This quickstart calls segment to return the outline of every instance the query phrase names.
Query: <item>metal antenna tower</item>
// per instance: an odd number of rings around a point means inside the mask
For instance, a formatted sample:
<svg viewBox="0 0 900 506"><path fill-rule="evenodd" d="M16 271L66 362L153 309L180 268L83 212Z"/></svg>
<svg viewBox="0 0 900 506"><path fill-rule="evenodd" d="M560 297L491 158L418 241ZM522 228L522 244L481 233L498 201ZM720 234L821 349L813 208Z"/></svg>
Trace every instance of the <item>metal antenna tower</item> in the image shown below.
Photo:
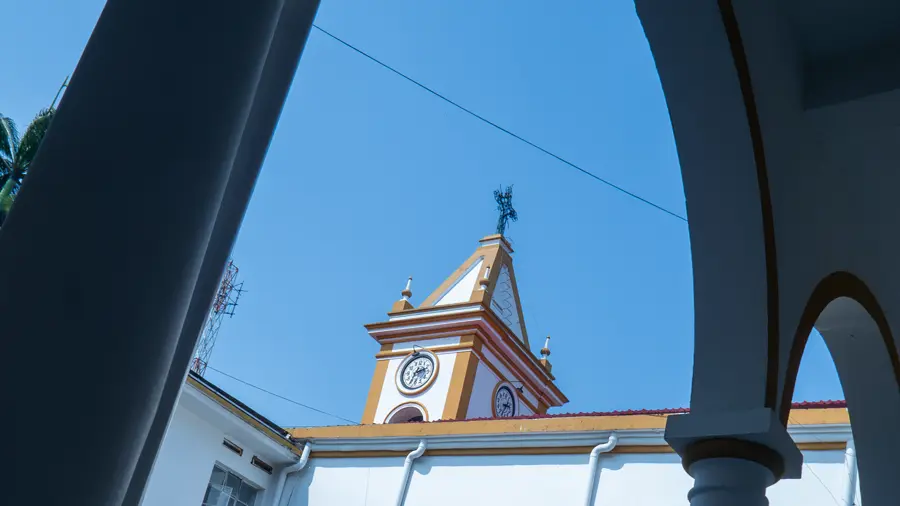
<svg viewBox="0 0 900 506"><path fill-rule="evenodd" d="M215 344L220 327L225 316L232 317L234 313L240 297L243 292L243 282L237 282L239 269L230 258L224 270L220 285L212 305L202 334L197 345L194 357L191 364L191 370L202 376L205 374L209 360Z"/></svg>

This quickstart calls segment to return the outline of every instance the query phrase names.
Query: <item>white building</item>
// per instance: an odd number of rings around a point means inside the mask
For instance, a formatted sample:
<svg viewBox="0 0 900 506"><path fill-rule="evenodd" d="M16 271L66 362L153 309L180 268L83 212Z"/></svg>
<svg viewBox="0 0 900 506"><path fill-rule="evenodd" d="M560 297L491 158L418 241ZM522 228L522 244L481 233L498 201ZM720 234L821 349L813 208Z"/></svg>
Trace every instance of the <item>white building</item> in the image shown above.
<svg viewBox="0 0 900 506"><path fill-rule="evenodd" d="M385 321L365 326L381 346L361 425L282 429L201 377L189 376L144 495L144 506L182 506L427 505L491 504L686 505L693 481L663 437L668 415L686 413L685 408L604 413L546 414L549 407L561 406L568 400L553 382L548 339L539 359L531 353L512 265L512 248L502 236L484 237L475 252L416 309L409 301L409 284ZM805 457L802 478L781 480L766 491L771 505L861 504L849 420L843 400L794 405L788 432Z"/></svg>

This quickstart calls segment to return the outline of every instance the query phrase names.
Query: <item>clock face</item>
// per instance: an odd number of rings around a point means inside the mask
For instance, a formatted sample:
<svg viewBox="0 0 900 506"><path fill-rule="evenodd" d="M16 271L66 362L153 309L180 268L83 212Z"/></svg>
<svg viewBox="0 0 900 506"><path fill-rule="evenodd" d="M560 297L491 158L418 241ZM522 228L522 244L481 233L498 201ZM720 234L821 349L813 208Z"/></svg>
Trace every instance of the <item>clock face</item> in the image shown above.
<svg viewBox="0 0 900 506"><path fill-rule="evenodd" d="M434 359L432 356L420 353L418 356L414 356L403 366L400 378L400 382L403 387L408 390L417 390L426 386L434 374L436 369Z"/></svg>
<svg viewBox="0 0 900 506"><path fill-rule="evenodd" d="M516 409L516 400L510 387L504 385L497 389L494 400L494 412L497 417L511 417L515 415Z"/></svg>

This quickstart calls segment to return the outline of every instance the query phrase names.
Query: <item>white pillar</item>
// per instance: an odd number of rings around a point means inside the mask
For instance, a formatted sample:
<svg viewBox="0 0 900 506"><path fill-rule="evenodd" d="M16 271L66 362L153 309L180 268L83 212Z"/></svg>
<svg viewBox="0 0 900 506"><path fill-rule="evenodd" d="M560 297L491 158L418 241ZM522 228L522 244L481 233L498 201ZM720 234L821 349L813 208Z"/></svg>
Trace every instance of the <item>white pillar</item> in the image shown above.
<svg viewBox="0 0 900 506"><path fill-rule="evenodd" d="M851 439L847 444L845 452L844 488L843 497L843 506L855 506L858 501L856 492L858 475L854 441Z"/></svg>
<svg viewBox="0 0 900 506"><path fill-rule="evenodd" d="M713 458L697 461L691 465L689 471L696 481L688 496L691 506L768 506L768 501L765 495L766 488L775 482L772 472L764 466L755 462L738 458Z"/></svg>

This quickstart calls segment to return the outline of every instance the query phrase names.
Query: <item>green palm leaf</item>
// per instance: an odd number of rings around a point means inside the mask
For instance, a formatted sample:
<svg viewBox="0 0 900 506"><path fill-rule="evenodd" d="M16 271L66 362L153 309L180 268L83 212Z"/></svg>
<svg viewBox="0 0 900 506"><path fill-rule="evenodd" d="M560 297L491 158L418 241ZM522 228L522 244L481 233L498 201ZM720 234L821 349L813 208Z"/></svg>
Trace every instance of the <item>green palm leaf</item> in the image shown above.
<svg viewBox="0 0 900 506"><path fill-rule="evenodd" d="M10 118L0 114L0 164L6 164L7 170L11 170L12 161L18 148L19 142L19 135L14 121ZM3 170L4 165L0 165L0 170Z"/></svg>
<svg viewBox="0 0 900 506"><path fill-rule="evenodd" d="M25 177L54 116L55 109L51 108L41 111L29 125L20 140L13 121L5 116L0 116L0 160L0 204L0 225L5 221L19 188Z"/></svg>
<svg viewBox="0 0 900 506"><path fill-rule="evenodd" d="M16 151L13 165L16 173L14 177L22 177L27 171L37 152L39 146L49 127L55 113L55 109L45 109L39 113L27 128Z"/></svg>

